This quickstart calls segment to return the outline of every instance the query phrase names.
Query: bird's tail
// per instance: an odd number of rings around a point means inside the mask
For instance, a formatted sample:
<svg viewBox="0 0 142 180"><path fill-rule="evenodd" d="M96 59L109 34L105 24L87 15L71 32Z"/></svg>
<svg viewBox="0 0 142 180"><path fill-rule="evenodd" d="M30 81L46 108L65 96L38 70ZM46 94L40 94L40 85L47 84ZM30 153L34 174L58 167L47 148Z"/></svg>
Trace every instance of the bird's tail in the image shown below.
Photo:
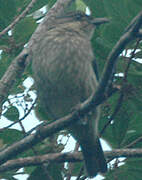
<svg viewBox="0 0 142 180"><path fill-rule="evenodd" d="M97 137L96 142L92 143L86 142L80 143L82 151L84 158L86 168L88 176L91 177L93 177L97 175L97 173L102 172L100 173L105 173L107 170L107 165L104 155L100 142L99 137L98 139Z"/></svg>

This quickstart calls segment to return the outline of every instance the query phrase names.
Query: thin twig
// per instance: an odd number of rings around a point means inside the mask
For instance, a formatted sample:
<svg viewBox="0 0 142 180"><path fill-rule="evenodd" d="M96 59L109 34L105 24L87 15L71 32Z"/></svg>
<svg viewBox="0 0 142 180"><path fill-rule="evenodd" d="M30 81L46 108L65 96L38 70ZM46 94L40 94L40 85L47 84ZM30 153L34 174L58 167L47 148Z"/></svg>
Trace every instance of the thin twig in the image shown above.
<svg viewBox="0 0 142 180"><path fill-rule="evenodd" d="M108 85L108 82L111 77L112 71L113 73L113 68L114 68L117 61L117 59L124 49L125 49L126 45L134 39L136 39L140 29L142 25L142 11L138 14L139 15L134 18L136 22L135 23L129 30L129 31L124 34L120 39L112 50L107 59L107 60L102 76L101 80L99 84L100 84L97 90L96 95L96 99L94 96L94 100L95 102L99 98L97 94L104 96L104 93ZM103 86L103 90L102 88Z"/></svg>
<svg viewBox="0 0 142 180"><path fill-rule="evenodd" d="M27 60L28 52L26 48L15 58L15 59L11 64L8 69L3 76L0 81L0 110L3 103L4 103L5 99L8 95L8 93L11 88L15 82L18 77L20 77L22 73L23 73L26 66L26 58Z"/></svg>
<svg viewBox="0 0 142 180"><path fill-rule="evenodd" d="M23 18L24 18L29 11L33 6L36 1L37 0L32 0L26 8L14 21L1 32L0 33L0 38L6 33L10 30Z"/></svg>
<svg viewBox="0 0 142 180"><path fill-rule="evenodd" d="M124 90L123 86L124 87L127 80L128 73L133 57L134 59L135 53L138 47L140 42L140 37L137 41L133 51L132 52L130 57L129 57L127 65L124 73L124 77L122 83L122 87L120 91L120 95L117 102L115 109L109 120L104 126L100 133L100 136L104 133L105 129L111 124L112 120L116 119L115 118L115 117L119 111L123 102L124 94Z"/></svg>
<svg viewBox="0 0 142 180"><path fill-rule="evenodd" d="M104 126L102 130L100 132L100 138L104 132L109 125L111 124L112 120L114 120L114 119L119 111L121 107L123 99L123 94L120 94L120 95L117 102L116 106L113 113L108 121Z"/></svg>
<svg viewBox="0 0 142 180"><path fill-rule="evenodd" d="M9 125L5 127L0 129L0 132L2 132L7 129L11 127L17 123L21 122L23 120L27 117L34 107L37 101L37 99L36 99L29 110L27 111L29 112L25 113L25 115L21 118L15 121Z"/></svg>
<svg viewBox="0 0 142 180"><path fill-rule="evenodd" d="M71 113L63 118L59 119L56 121L48 125L43 127L38 131L34 134L32 134L17 142L0 152L0 164L4 163L5 162L14 156L14 158L17 154L22 152L26 150L32 146L42 141L42 140L55 133L62 129L64 129L70 125L71 124L75 122L81 117L83 116L90 111L90 109L95 107L100 103L102 102L105 95L105 90L107 86L107 82L108 82L111 75L110 71L112 71L115 64L119 55L123 50L127 44L136 38L136 34L132 31L129 31L120 38L120 39L108 57L108 61L106 66L99 86L96 93L83 103L80 106L77 110ZM135 23L136 27L132 28L136 30L138 31L140 27L142 24L142 12L138 15L137 22Z"/></svg>
<svg viewBox="0 0 142 180"><path fill-rule="evenodd" d="M125 148L131 148L137 144L141 142L142 142L142 136L140 136L140 137L136 139L124 147Z"/></svg>
<svg viewBox="0 0 142 180"><path fill-rule="evenodd" d="M76 180L80 180L80 178L82 175L84 170L84 166L82 166L76 179Z"/></svg>
<svg viewBox="0 0 142 180"><path fill-rule="evenodd" d="M69 4L75 0L58 0L54 5L49 11L46 16L44 22L40 23L36 30L33 34L31 38L28 43L28 47L23 49L23 50L12 62L3 76L0 81L0 115L1 113L1 107L5 100L8 95L9 91L14 84L17 78L20 78L22 75L26 66L31 59L29 58L28 57L32 49L33 44L35 44L38 38L42 34L45 29L45 27L48 28L48 27L52 21L52 18L58 14L61 14L68 5L71 5Z"/></svg>
<svg viewBox="0 0 142 180"><path fill-rule="evenodd" d="M70 163L68 165L68 171L66 180L71 180L72 174L72 172L74 168L74 164ZM77 141L75 147L74 152L78 152L79 146L79 145Z"/></svg>

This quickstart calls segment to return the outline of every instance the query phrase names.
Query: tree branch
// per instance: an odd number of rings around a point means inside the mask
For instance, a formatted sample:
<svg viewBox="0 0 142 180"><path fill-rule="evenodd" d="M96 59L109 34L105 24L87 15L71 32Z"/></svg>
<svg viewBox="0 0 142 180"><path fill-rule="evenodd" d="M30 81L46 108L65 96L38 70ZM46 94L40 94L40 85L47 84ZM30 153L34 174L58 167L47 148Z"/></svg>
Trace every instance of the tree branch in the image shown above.
<svg viewBox="0 0 142 180"><path fill-rule="evenodd" d="M142 24L142 10L132 21L130 24L132 24L128 31L123 34L120 38L120 39L116 44L110 53L107 59L100 82L98 87L95 93L91 96L83 103L81 104L80 113L81 115L88 113L90 109L95 108L95 107L103 102L107 95L106 92L106 90L108 86L109 79L111 78L111 74L113 73L113 70L117 61L117 59L127 45L133 40L137 38L137 34L139 33L139 29L141 28Z"/></svg>
<svg viewBox="0 0 142 180"><path fill-rule="evenodd" d="M66 8L73 0L58 0L55 4L49 11L46 16L44 21L40 24L39 25L36 30L33 34L31 38L28 43L29 44L27 48L24 48L22 52L15 58L9 67L0 81L0 108L4 102L5 99L8 95L9 91L13 85L16 80L17 76L19 79L22 75L26 66L26 65L30 59L26 58L28 57L33 45L43 32L44 31L50 26L50 22L52 21L52 18L64 12L64 8ZM31 4L33 2L32 0ZM30 3L29 5L31 5ZM28 10L28 7L27 8ZM26 9L25 10L26 12Z"/></svg>
<svg viewBox="0 0 142 180"><path fill-rule="evenodd" d="M3 76L0 81L0 108L4 102L5 99L8 95L8 93L11 88L15 82L18 77L20 78L22 74L23 73L26 66L26 61L28 54L27 49L24 49L15 59L11 64L8 69Z"/></svg>
<svg viewBox="0 0 142 180"><path fill-rule="evenodd" d="M63 118L57 120L45 126L41 125L38 130L37 130L35 134L31 134L28 136L11 145L0 152L0 164L2 164L13 157L14 157L18 154L26 150L32 146L40 142L49 136L50 136L55 133L67 127L72 123L76 123L80 116L78 113L78 111L75 111L71 113Z"/></svg>
<svg viewBox="0 0 142 180"><path fill-rule="evenodd" d="M37 0L32 0L26 8L14 21L1 32L0 33L0 38L6 33L13 28L16 24L17 23L23 18L24 18L29 11L33 6L36 1Z"/></svg>
<svg viewBox="0 0 142 180"><path fill-rule="evenodd" d="M0 172L3 172L15 169L17 169L28 166L33 166L42 165L42 164L51 162L54 163L75 162L79 162L83 160L83 157L81 152L75 152L73 153L52 153L39 156L35 156L23 158L19 158L14 160L10 160L1 166L0 167ZM129 157L133 158L138 157L142 157L142 149L114 149L116 150L109 151L105 151L105 157L108 158L115 158L124 157L128 158Z"/></svg>
<svg viewBox="0 0 142 180"><path fill-rule="evenodd" d="M54 162L58 163L69 162L77 162L82 161L82 157L81 153L77 152L73 152L75 153L52 153L40 156L35 156L31 157L21 158L14 160L10 160L1 166L0 167L0 172L2 172L26 166L33 166L42 165L44 163Z"/></svg>
<svg viewBox="0 0 142 180"><path fill-rule="evenodd" d="M93 96L93 101L90 103L96 103L101 99L99 98L104 98L106 89L110 78L111 78L111 74L113 73L113 70L117 61L117 59L124 49L128 43L129 43L133 40L137 38L137 34L138 34L140 29L142 25L142 11L132 20L131 25L133 21L133 26L132 24L130 29L129 27L129 30L123 34L110 53L107 59L105 66L98 89L97 90L94 97Z"/></svg>
<svg viewBox="0 0 142 180"><path fill-rule="evenodd" d="M0 152L0 165L13 157L14 157L19 153L20 153L26 150L32 146L40 142L47 137L68 126L72 123L76 121L90 110L90 109L95 107L102 102L105 97L105 91L112 71L116 63L118 57L125 47L129 42L136 38L137 34L142 23L142 12L140 12L140 14L135 18L135 22L131 28L122 36L110 54L107 59L107 61L101 81L96 93L86 101L80 105L78 109L67 116L56 121L48 125L43 127L34 134L32 134L17 142ZM12 86L17 76L20 77L22 73L23 72L27 61L27 57L30 51L32 51L32 44L37 42L38 41L38 37L41 33L47 29L48 23L50 24L50 21L52 21L52 18L59 14L63 12L65 7L73 0L58 0L57 2L49 12L46 17L44 21L40 24L31 38L29 42L29 44L28 49L24 49L20 54L13 62L10 66L0 82L0 95L1 93L0 99L1 103L4 102L4 98L7 96L9 90Z"/></svg>
<svg viewBox="0 0 142 180"><path fill-rule="evenodd" d="M114 120L116 115L117 115L120 110L122 103L123 105L124 95L124 89L127 79L129 69L133 58L134 58L135 54L136 51L140 42L140 39L138 39L135 46L133 51L132 51L131 55L128 59L128 62L126 68L124 72L124 78L123 76L122 86L120 90L120 94L118 99L117 102L117 103L113 112L110 118L106 124L104 126L100 133L100 136L104 133L105 129L111 124L112 120Z"/></svg>
<svg viewBox="0 0 142 180"><path fill-rule="evenodd" d="M8 129L14 125L20 122L26 118L33 109L37 102L37 98L36 98L31 107L30 108L29 110L28 108L28 112L26 112L24 116L21 118L17 120L16 120L9 125L5 127L1 128L0 129L0 133L7 129Z"/></svg>
<svg viewBox="0 0 142 180"><path fill-rule="evenodd" d="M123 35L118 42L108 57L108 61L105 68L102 78L102 79L96 93L83 103L73 112L63 118L59 119L58 120L51 123L46 126L42 126L35 134L32 134L17 142L0 152L0 164L4 163L5 162L18 154L26 150L32 146L40 142L46 138L47 137L59 131L60 130L65 128L71 124L77 122L77 120L84 116L85 114L89 112L90 109L95 107L101 102L102 102L105 97L105 90L107 86L111 72L116 62L119 55L123 50L128 43L135 38L135 33L133 33L132 29L137 30L136 27L139 29L142 23L142 12L141 12L136 20L135 26Z"/></svg>

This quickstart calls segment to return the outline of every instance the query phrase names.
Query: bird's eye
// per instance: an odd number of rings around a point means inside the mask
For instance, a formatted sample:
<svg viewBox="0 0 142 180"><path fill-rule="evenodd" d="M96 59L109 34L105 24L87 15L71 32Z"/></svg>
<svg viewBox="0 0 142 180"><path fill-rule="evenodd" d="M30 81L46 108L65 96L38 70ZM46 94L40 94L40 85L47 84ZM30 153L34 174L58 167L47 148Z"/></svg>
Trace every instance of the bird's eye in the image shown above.
<svg viewBox="0 0 142 180"><path fill-rule="evenodd" d="M78 13L75 15L75 19L81 21L82 20L86 20L90 19L90 16L87 15L83 13Z"/></svg>
<svg viewBox="0 0 142 180"><path fill-rule="evenodd" d="M76 20L78 20L82 19L83 15L82 17L82 14L76 14Z"/></svg>

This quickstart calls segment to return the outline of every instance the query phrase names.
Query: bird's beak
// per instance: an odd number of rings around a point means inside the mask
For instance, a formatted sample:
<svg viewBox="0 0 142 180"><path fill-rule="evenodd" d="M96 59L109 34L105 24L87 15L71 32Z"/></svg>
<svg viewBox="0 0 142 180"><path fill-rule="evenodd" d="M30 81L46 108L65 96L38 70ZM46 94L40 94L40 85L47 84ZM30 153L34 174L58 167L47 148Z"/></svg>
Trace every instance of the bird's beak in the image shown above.
<svg viewBox="0 0 142 180"><path fill-rule="evenodd" d="M109 21L109 19L105 18L95 18L92 20L92 24L94 24L96 26L106 23L110 22Z"/></svg>

